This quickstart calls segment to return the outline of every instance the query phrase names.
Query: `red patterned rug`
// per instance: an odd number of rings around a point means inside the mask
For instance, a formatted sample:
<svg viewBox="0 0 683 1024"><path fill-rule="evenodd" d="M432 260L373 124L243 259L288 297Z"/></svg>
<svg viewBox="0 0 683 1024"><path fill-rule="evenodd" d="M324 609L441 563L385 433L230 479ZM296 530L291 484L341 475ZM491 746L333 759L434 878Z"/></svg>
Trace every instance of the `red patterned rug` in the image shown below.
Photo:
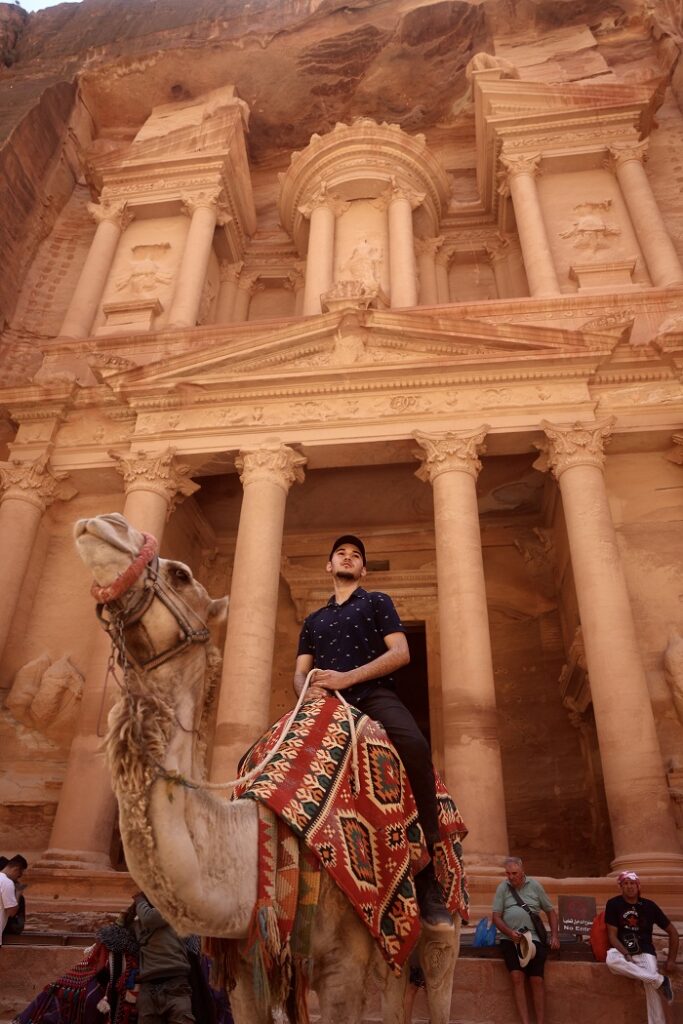
<svg viewBox="0 0 683 1024"><path fill-rule="evenodd" d="M359 791L355 793L351 732L346 710L338 700L319 698L305 701L274 757L260 775L247 786L235 789L235 797L254 799L267 806L303 840L347 897L370 931L392 969L400 972L419 936L420 926L413 877L429 860L413 797L403 766L382 727L352 707L357 743ZM451 912L468 918L468 897L460 844L467 831L455 805L437 775L437 790L442 838L434 853L436 871ZM246 754L239 768L244 776L261 762L277 742L288 716L281 718Z"/></svg>

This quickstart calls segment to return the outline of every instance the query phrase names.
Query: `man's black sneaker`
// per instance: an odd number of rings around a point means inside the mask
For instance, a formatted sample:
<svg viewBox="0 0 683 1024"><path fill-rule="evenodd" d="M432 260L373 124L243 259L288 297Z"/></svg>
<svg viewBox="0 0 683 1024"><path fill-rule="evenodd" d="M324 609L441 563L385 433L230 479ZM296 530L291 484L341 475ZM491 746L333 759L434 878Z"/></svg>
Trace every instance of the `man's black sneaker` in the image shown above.
<svg viewBox="0 0 683 1024"><path fill-rule="evenodd" d="M669 977L664 975L660 990L667 1003L671 1004L674 999L674 995Z"/></svg>
<svg viewBox="0 0 683 1024"><path fill-rule="evenodd" d="M446 906L440 886L435 876L433 865L431 863L415 877L416 894L422 921L429 926L440 926L453 927L453 919Z"/></svg>

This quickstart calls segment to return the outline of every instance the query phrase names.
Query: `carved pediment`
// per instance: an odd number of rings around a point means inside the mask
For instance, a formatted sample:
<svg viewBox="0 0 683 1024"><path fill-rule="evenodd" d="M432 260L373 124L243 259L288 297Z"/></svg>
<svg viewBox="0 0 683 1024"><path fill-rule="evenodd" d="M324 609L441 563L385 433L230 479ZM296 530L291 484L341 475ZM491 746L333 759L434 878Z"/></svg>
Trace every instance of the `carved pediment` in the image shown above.
<svg viewBox="0 0 683 1024"><path fill-rule="evenodd" d="M237 381L296 380L344 372L345 378L391 368L393 372L441 369L508 365L519 360L519 372L530 365L587 358L596 364L607 356L617 343L614 333L561 329L528 325L494 324L464 320L445 324L435 317L369 310L361 313L330 315L315 321L296 322L240 342L208 339L199 352L194 345L192 352L111 375L107 383L118 389L134 385L192 384L209 387Z"/></svg>

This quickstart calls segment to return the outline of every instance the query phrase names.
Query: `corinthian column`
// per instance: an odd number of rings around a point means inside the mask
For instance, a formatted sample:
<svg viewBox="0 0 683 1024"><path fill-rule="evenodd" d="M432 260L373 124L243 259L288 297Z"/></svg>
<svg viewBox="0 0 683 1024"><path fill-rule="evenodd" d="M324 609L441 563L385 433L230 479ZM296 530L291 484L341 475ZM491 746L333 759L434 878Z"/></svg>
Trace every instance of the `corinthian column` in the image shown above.
<svg viewBox="0 0 683 1024"><path fill-rule="evenodd" d="M548 464L558 482L562 498L594 710L615 854L614 871L629 867L651 873L666 873L683 871L683 858L676 835L646 676L644 670L603 476L604 444L612 432L614 420L560 426L542 422L547 439L539 469Z"/></svg>
<svg viewBox="0 0 683 1024"><path fill-rule="evenodd" d="M332 287L333 279L335 227L336 218L347 209L349 204L328 193L326 184L322 183L308 202L298 209L306 217L310 218L310 227L306 266L303 306L303 316L319 314L322 312L320 297Z"/></svg>
<svg viewBox="0 0 683 1024"><path fill-rule="evenodd" d="M98 204L88 203L88 210L97 223L97 228L77 284L59 332L59 337L82 338L89 336L92 328L122 232L132 219L132 214L127 209L125 202L104 202Z"/></svg>
<svg viewBox="0 0 683 1024"><path fill-rule="evenodd" d="M87 869L109 867L112 836L117 810L102 747L108 712L117 694L116 686L106 673L112 645L108 635L98 625L85 679L77 729L71 745L67 767L48 849L39 863L43 866L73 867ZM126 456L110 453L125 484L126 498L123 515L138 529L152 534L161 542L166 521L179 501L195 492L199 487L189 479L190 467L177 462L174 449L151 455L141 452Z"/></svg>
<svg viewBox="0 0 683 1024"><path fill-rule="evenodd" d="M256 288L259 275L257 272L246 273L242 273L237 282L236 294L234 303L233 318L234 322L243 322L247 320L252 297Z"/></svg>
<svg viewBox="0 0 683 1024"><path fill-rule="evenodd" d="M436 255L439 248L443 243L444 237L440 236L435 238L415 239L415 248L418 260L420 284L420 304L425 305L435 305L439 303L439 294L436 270Z"/></svg>
<svg viewBox="0 0 683 1024"><path fill-rule="evenodd" d="M241 452L235 461L244 490L233 568L227 632L213 752L211 778L219 780L233 778L240 757L268 725L282 542L286 497L292 484L303 481L304 456L282 444L272 443L253 450Z"/></svg>
<svg viewBox="0 0 683 1024"><path fill-rule="evenodd" d="M0 501L0 543L3 583L0 604L0 658L2 657L42 517L48 507L56 500L68 500L76 494L75 488L65 482L68 474L53 471L49 466L49 450L29 464L16 460L0 463L0 488L3 492Z"/></svg>
<svg viewBox="0 0 683 1024"><path fill-rule="evenodd" d="M617 144L609 148L616 175L653 283L660 287L683 284L683 270L659 209L644 168L648 142Z"/></svg>
<svg viewBox="0 0 683 1024"><path fill-rule="evenodd" d="M439 435L414 434L423 451L416 453L423 463L416 475L433 486L441 651L444 751L446 778L468 827L468 862L494 865L507 851L507 826L489 629L476 488L476 480L482 465L477 455L484 450L483 442L489 427L483 426L474 432Z"/></svg>
<svg viewBox="0 0 683 1024"><path fill-rule="evenodd" d="M184 206L191 219L180 266L177 273L176 284L168 320L169 326L182 327L194 327L197 321L202 293L204 288L218 215L219 193L198 195L184 199Z"/></svg>
<svg viewBox="0 0 683 1024"><path fill-rule="evenodd" d="M560 295L560 288L555 269L536 183L536 176L541 159L540 155L526 156L509 156L504 153L500 159L507 175L499 190L502 195L511 194L531 297Z"/></svg>
<svg viewBox="0 0 683 1024"><path fill-rule="evenodd" d="M239 278L243 265L242 261L230 264L222 263L220 267L220 280L221 284L216 313L216 323L230 323L233 319L235 302Z"/></svg>
<svg viewBox="0 0 683 1024"><path fill-rule="evenodd" d="M392 182L387 198L388 202L388 223L390 266L390 296L392 308L410 307L417 305L417 284L412 213L424 200L425 196Z"/></svg>

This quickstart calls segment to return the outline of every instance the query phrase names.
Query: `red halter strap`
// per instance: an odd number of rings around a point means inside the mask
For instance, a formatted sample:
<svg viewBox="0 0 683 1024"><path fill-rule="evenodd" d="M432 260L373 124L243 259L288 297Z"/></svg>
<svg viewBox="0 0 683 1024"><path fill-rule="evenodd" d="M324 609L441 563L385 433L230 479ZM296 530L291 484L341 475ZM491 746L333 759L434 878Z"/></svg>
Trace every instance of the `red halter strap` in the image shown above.
<svg viewBox="0 0 683 1024"><path fill-rule="evenodd" d="M143 532L144 543L137 556L123 572L109 585L105 587L100 587L94 582L91 587L91 594L100 604L107 604L120 598L139 578L146 567L156 555L158 550L158 542L154 536Z"/></svg>

